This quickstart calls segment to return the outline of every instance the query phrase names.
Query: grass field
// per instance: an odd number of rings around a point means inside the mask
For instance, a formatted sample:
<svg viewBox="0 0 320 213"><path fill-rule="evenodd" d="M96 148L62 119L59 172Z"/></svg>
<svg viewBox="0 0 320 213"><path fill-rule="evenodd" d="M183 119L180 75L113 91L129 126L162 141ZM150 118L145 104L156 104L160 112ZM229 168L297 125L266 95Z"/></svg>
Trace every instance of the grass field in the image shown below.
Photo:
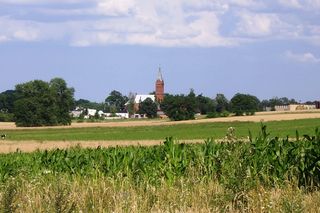
<svg viewBox="0 0 320 213"><path fill-rule="evenodd" d="M219 139L224 137L229 126L236 128L236 137L247 137L250 130L254 136L257 136L261 126L261 123L251 122L216 122L212 123L179 124L178 124L174 125L148 126L122 127L99 127L77 128L62 128L46 129L0 130L0 134L7 134L7 140L24 141L22 140L51 141L90 141L101 140L105 141L110 140L162 140L167 137L171 136L180 140L201 139L210 138ZM295 131L298 130L301 135L306 134L313 134L316 127L320 127L320 119L304 119L300 120L278 121L263 122L267 126L271 136L286 137L286 136L295 137Z"/></svg>

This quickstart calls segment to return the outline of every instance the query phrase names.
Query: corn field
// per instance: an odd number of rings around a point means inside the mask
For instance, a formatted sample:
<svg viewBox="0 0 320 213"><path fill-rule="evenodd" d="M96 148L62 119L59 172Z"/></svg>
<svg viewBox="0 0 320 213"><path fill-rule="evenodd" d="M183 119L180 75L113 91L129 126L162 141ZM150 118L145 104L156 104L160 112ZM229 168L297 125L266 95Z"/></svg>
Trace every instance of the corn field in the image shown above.
<svg viewBox="0 0 320 213"><path fill-rule="evenodd" d="M0 156L0 179L2 208L12 211L28 211L33 212L35 208L45 211L65 212L82 211L105 212L178 211L195 211L212 212L246 211L261 210L262 206L276 211L280 209L307 210L305 197L320 197L318 190L320 185L320 133L317 128L313 136L306 135L300 136L297 132L294 140L287 138L270 137L267 132L266 127L262 126L259 136L255 138L249 137L249 141L233 140L218 142L207 138L203 144L189 144L179 143L172 138L166 138L164 145L151 147L127 147L84 149L78 147L67 150L39 151L31 153L23 153L17 152ZM282 199L274 199L274 205L268 204L273 190L275 194L280 193L289 186L290 190L286 190ZM268 199L258 206L253 204L257 196ZM294 206L293 200L290 196L300 194L300 200L294 202L301 207ZM310 210L320 210L320 198ZM51 210L44 208L40 203L51 203ZM193 197L203 196L197 205ZM23 198L30 196L30 201L24 203ZM115 196L119 196L120 201L116 202ZM261 190L266 194L261 196ZM283 198L288 198L286 203ZM89 183L89 188L85 187Z"/></svg>

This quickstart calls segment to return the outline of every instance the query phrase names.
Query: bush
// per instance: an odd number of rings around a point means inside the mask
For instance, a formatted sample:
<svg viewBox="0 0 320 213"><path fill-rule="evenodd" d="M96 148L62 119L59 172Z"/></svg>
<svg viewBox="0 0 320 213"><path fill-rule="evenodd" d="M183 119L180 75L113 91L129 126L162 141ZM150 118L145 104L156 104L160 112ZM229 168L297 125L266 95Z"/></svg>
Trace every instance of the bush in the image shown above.
<svg viewBox="0 0 320 213"><path fill-rule="evenodd" d="M220 116L215 112L209 112L206 117L207 118L215 118Z"/></svg>
<svg viewBox="0 0 320 213"><path fill-rule="evenodd" d="M224 111L219 114L221 118L222 117L229 117L230 113L228 111Z"/></svg>
<svg viewBox="0 0 320 213"><path fill-rule="evenodd" d="M14 115L11 113L6 113L0 112L0 122L14 122Z"/></svg>

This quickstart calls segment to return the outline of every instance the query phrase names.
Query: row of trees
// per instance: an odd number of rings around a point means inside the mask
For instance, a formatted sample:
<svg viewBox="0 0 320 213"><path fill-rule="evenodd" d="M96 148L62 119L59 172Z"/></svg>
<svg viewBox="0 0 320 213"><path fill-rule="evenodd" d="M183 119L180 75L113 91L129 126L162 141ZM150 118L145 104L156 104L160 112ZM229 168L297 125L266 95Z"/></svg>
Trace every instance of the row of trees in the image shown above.
<svg viewBox="0 0 320 213"><path fill-rule="evenodd" d="M56 125L67 125L71 123L71 118L69 112L76 106L84 108L91 108L113 113L120 112L124 112L146 114L149 118L153 118L157 116L157 111L162 110L171 120L179 120L194 119L196 113L207 115L209 117L226 116L231 112L238 116L246 114L251 115L257 111L261 111L267 108L274 110L275 105L284 105L298 103L293 99L289 99L285 97L281 98L276 97L268 100L261 101L256 97L252 95L238 93L232 97L230 101L222 94L217 94L215 98L207 97L201 94L197 95L192 89L188 95L176 95L166 94L162 103L155 103L150 98L140 103L137 113L134 104L134 94L129 94L129 96L122 95L121 92L114 90L108 95L103 103L97 103L82 99L74 101L74 89L68 87L66 82L60 78L55 78L48 82L38 80L16 85L15 90L10 90L0 93L0 121L8 121L15 120L17 126L33 126Z"/></svg>
<svg viewBox="0 0 320 213"><path fill-rule="evenodd" d="M166 95L163 102L161 104L161 108L165 113L171 120L181 120L194 119L196 113L205 114L210 117L225 116L232 112L239 116L244 114L251 115L258 111L260 102L258 98L254 96L246 94L242 94L238 93L229 101L223 94L217 94L214 100L201 94L196 96L196 95L192 89L188 95Z"/></svg>

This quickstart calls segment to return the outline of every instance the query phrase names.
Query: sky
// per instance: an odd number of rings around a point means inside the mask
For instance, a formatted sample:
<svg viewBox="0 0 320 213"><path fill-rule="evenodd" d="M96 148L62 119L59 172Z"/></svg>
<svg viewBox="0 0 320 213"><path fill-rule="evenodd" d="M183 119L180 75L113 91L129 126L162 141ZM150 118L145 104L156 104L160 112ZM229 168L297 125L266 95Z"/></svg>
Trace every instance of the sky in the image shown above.
<svg viewBox="0 0 320 213"><path fill-rule="evenodd" d="M201 94L214 98L217 93L223 93L230 100L235 93L255 94L260 100L275 97L295 98L297 101L320 100L320 0L144 0L0 0L0 92L13 88L17 84L37 79L48 81L56 76L65 79L69 87L75 88L75 99L81 98L102 103L112 90L117 90L126 95L130 92L142 94L147 94L155 90L155 81L160 66L165 82L165 92L173 94L187 94L192 87L196 94Z"/></svg>

